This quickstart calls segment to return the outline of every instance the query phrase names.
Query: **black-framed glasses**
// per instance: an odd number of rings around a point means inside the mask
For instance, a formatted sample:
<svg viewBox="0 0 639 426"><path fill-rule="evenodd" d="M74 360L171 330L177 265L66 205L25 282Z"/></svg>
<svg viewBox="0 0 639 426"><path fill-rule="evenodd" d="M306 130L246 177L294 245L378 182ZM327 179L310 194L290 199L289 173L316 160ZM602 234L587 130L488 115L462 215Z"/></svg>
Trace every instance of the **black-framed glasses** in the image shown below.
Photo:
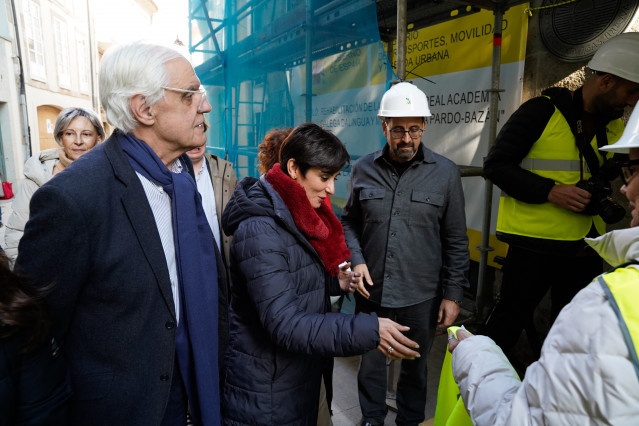
<svg viewBox="0 0 639 426"><path fill-rule="evenodd" d="M390 129L391 139L403 139L405 134L408 133L411 139L417 139L421 137L423 133L423 129L417 126L413 126L407 130L399 127Z"/></svg>
<svg viewBox="0 0 639 426"><path fill-rule="evenodd" d="M202 85L196 90L183 89L164 86L161 86L162 89L176 92L190 94L191 98L197 94L201 95L200 101L198 105L198 112L201 111L203 104L207 96L207 92Z"/></svg>
<svg viewBox="0 0 639 426"><path fill-rule="evenodd" d="M629 160L621 163L620 168L621 173L620 174L624 185L627 185L630 180L634 177L637 171L635 166L639 166L639 158L634 160Z"/></svg>

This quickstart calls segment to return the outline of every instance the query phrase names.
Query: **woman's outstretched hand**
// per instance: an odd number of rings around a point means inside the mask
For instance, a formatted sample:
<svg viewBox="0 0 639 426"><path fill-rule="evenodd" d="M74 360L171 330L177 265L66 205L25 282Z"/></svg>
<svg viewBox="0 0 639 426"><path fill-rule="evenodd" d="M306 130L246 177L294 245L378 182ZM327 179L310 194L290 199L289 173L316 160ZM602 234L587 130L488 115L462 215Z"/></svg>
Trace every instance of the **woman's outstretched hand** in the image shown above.
<svg viewBox="0 0 639 426"><path fill-rule="evenodd" d="M403 359L412 359L421 357L420 353L415 350L419 350L419 345L404 335L403 332L408 331L409 327L403 326L387 318L378 318L379 324L379 328L380 342L377 349L387 357L394 360Z"/></svg>

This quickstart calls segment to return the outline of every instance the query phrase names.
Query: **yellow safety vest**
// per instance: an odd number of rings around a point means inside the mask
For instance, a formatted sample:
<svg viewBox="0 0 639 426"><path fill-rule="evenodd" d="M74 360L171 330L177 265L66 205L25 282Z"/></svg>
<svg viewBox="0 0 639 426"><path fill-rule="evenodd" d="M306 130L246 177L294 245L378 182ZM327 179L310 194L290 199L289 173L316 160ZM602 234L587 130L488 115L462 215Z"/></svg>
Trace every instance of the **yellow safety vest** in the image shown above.
<svg viewBox="0 0 639 426"><path fill-rule="evenodd" d="M636 268L630 267L616 269L609 273L599 276L598 280L604 291L608 296L609 301L617 316L622 333L629 350L630 356L632 361L638 378L639 378L639 360L637 355L639 348L639 309L636 308L639 301L639 272Z"/></svg>
<svg viewBox="0 0 639 426"><path fill-rule="evenodd" d="M575 213L549 202L534 204L523 202L509 196L502 191L497 222L497 231L504 233L537 238L567 241L579 240L586 236L594 223L600 234L605 233L605 224L600 216L592 216ZM579 152L574 141L574 136L567 121L555 106L555 111L548 122L540 138L535 142L527 155L521 162L521 167L543 177L553 179L556 184L575 184L581 179L580 172L583 162L584 179L588 179L591 175L584 160L580 160ZM619 118L607 124L607 137L609 145L616 142L623 132L623 122ZM592 138L591 144L601 165L604 159L598 149L596 137Z"/></svg>

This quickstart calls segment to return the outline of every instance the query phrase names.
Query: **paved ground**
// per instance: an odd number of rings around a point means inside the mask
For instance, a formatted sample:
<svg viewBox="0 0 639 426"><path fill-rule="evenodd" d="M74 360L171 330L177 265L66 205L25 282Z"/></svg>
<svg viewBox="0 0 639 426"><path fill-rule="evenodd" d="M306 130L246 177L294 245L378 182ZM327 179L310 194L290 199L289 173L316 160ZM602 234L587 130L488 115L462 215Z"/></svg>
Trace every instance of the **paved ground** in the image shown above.
<svg viewBox="0 0 639 426"><path fill-rule="evenodd" d="M333 377L334 396L332 405L333 411L333 426L348 426L357 425L361 419L361 414L357 392L357 373L359 365L360 356L344 358L336 358ZM427 400L425 412L426 421L422 425L430 425L434 416L441 368L447 346L447 335L439 334L435 338L428 360L428 379ZM465 323L473 314L464 308L473 306L473 302L465 299L459 317L459 324ZM391 407L386 418L385 425L394 425L396 414L392 411L395 406L394 400L390 397L386 403ZM395 385L399 372L399 362L395 361L391 364L395 370ZM347 303L341 307L343 312L352 312L353 306Z"/></svg>
<svg viewBox="0 0 639 426"><path fill-rule="evenodd" d="M349 426L356 425L361 419L361 413L358 400L356 376L360 357L350 357L348 358L336 358L333 380L334 394L332 406L333 410L333 426ZM438 384L447 343L447 338L444 334L436 337L428 361L428 384L427 403L425 413L425 418L430 419L434 417ZM385 424L392 425L395 421L395 412L389 410ZM395 404L393 400L388 400L389 405ZM398 363L394 362L394 366L398 368Z"/></svg>

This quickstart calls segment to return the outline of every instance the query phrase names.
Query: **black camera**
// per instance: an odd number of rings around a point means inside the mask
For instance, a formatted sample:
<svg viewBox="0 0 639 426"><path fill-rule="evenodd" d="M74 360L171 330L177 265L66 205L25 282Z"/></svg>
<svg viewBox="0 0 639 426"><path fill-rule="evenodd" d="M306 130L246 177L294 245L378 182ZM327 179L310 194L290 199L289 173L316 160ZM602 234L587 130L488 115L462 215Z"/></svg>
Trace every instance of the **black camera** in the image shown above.
<svg viewBox="0 0 639 426"><path fill-rule="evenodd" d="M592 196L590 201L586 207L581 213L587 215L599 215L606 223L611 224L618 223L625 215L625 209L609 197L612 193L609 181L618 176L620 172L620 166L617 161L610 159L602 164L598 173L587 180L579 181L576 186L589 192Z"/></svg>

